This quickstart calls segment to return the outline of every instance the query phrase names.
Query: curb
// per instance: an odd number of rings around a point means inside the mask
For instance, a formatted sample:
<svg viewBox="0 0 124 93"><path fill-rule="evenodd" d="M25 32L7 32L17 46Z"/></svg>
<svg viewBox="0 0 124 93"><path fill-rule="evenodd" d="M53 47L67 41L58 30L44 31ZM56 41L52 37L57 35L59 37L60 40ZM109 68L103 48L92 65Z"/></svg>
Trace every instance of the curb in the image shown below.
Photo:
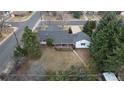
<svg viewBox="0 0 124 93"><path fill-rule="evenodd" d="M9 40L9 37L13 35L13 33L17 31L18 28L16 27L11 27L14 28L14 32L10 33L6 38L4 38L0 43L1 46L8 38Z"/></svg>
<svg viewBox="0 0 124 93"><path fill-rule="evenodd" d="M39 18L39 19L36 23L34 27L33 26L32 31L36 29L36 28L39 24L41 22L41 18Z"/></svg>

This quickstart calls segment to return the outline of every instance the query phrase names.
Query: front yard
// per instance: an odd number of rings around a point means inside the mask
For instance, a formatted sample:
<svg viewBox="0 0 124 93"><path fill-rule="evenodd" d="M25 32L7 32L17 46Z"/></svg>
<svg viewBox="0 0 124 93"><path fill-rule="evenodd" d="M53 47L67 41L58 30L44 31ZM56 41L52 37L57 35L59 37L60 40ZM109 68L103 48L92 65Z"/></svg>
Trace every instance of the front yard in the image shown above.
<svg viewBox="0 0 124 93"><path fill-rule="evenodd" d="M8 27L4 27L6 28L3 28L2 32L1 30L2 37L0 37L0 42L1 42L14 31L14 28Z"/></svg>

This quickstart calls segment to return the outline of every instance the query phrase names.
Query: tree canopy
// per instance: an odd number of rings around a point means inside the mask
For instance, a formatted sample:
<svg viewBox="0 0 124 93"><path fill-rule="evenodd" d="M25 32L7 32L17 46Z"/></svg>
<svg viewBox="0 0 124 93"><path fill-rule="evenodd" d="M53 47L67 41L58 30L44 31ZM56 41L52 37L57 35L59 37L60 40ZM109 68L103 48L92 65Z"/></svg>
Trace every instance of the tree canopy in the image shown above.
<svg viewBox="0 0 124 93"><path fill-rule="evenodd" d="M80 18L81 14L81 12L79 11L73 11L72 13L74 18Z"/></svg>
<svg viewBox="0 0 124 93"><path fill-rule="evenodd" d="M100 72L107 71L111 71L116 72L118 67L120 67L122 63L122 60L121 62L114 59L117 59L117 55L119 56L120 55L119 51L121 50L116 47L121 46L122 46L121 43L117 43L117 41L121 40L118 38L120 37L119 34L123 32L123 24L122 20L121 20L117 17L115 12L107 12L102 18L97 26L96 31L97 32L93 33L92 41L90 46L91 56L91 61L92 65L96 71ZM121 36L121 39L124 39L124 37ZM119 52L119 55L118 54Z"/></svg>
<svg viewBox="0 0 124 93"><path fill-rule="evenodd" d="M16 57L22 57L26 56L32 58L36 58L40 57L41 53L40 43L37 38L35 34L36 33L33 33L31 29L27 28L29 27L27 25L24 30L24 32L22 36L21 43L17 45L17 46L14 51L14 57L18 58Z"/></svg>
<svg viewBox="0 0 124 93"><path fill-rule="evenodd" d="M40 43L37 38L35 34L36 33L33 33L31 29L27 28L29 27L27 25L24 30L24 32L22 36L22 43L23 49L27 52L27 56L31 57L32 58L40 57L41 53Z"/></svg>
<svg viewBox="0 0 124 93"><path fill-rule="evenodd" d="M64 71L58 71L53 73L49 73L47 74L48 76L48 80L57 81L64 81L62 80L69 81L79 81L84 80L85 81L94 80L97 78L88 75L87 72L86 74L82 68L84 67L80 66L81 67L70 66L72 67L68 70Z"/></svg>
<svg viewBox="0 0 124 93"><path fill-rule="evenodd" d="M49 38L48 39L47 37L46 42L48 46L52 46L53 44L53 39Z"/></svg>
<svg viewBox="0 0 124 93"><path fill-rule="evenodd" d="M97 28L96 27L96 21L87 21L83 28L83 32L87 33L91 38L93 31L93 29Z"/></svg>

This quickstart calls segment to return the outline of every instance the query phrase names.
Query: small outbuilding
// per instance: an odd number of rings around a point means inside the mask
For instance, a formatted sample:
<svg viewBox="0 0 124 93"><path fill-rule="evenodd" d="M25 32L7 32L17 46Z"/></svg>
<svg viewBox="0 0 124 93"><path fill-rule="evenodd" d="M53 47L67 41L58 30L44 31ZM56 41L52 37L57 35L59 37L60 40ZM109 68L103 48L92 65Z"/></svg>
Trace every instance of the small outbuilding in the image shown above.
<svg viewBox="0 0 124 93"><path fill-rule="evenodd" d="M70 27L72 32L72 34L76 34L77 33L82 32L79 26L75 25L71 25Z"/></svg>
<svg viewBox="0 0 124 93"><path fill-rule="evenodd" d="M103 75L103 79L106 81L119 81L114 73L110 72L106 72L101 75Z"/></svg>

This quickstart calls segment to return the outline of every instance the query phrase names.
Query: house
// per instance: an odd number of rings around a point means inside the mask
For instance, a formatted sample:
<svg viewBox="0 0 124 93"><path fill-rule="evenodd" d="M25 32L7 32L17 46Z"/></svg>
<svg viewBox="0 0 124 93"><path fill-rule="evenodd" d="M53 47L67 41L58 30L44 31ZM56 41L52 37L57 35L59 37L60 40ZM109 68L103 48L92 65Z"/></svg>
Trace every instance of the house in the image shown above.
<svg viewBox="0 0 124 93"><path fill-rule="evenodd" d="M56 30L48 30L48 29L52 27L50 25L47 30L44 31L41 31L38 33L41 45L42 44L46 44L46 40L49 38L53 39L53 45L55 46L59 46L63 47L61 46L66 47L64 46L68 47L69 45L69 47L78 48L88 48L90 44L90 37L86 34L84 32L80 32L73 34L68 33L67 31L63 31L63 30L58 28L56 25L55 29L56 27Z"/></svg>
<svg viewBox="0 0 124 93"><path fill-rule="evenodd" d="M12 16L21 16L21 17L25 16L31 12L28 11L13 11Z"/></svg>

